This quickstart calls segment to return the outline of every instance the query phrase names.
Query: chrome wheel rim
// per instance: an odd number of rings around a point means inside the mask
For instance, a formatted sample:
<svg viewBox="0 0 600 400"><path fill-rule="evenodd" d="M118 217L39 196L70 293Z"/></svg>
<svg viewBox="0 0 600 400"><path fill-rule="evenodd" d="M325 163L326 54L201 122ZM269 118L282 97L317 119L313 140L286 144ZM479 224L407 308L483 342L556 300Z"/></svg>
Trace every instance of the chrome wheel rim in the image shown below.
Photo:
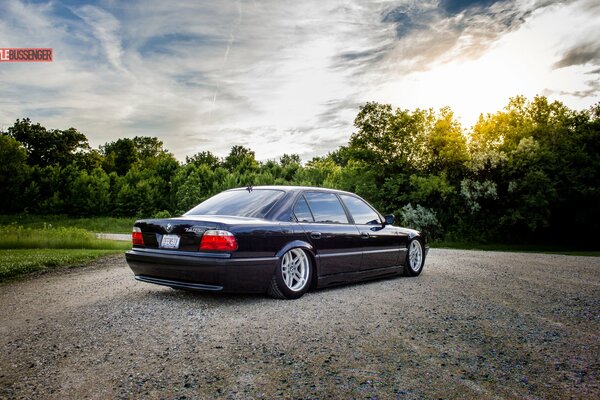
<svg viewBox="0 0 600 400"><path fill-rule="evenodd" d="M409 266L414 272L418 272L421 266L422 260L422 246L418 240L413 240L410 245L409 252Z"/></svg>
<svg viewBox="0 0 600 400"><path fill-rule="evenodd" d="M283 256L281 267L283 280L288 289L295 291L299 291L303 289L308 282L310 264L308 257L304 251L300 249L292 249Z"/></svg>

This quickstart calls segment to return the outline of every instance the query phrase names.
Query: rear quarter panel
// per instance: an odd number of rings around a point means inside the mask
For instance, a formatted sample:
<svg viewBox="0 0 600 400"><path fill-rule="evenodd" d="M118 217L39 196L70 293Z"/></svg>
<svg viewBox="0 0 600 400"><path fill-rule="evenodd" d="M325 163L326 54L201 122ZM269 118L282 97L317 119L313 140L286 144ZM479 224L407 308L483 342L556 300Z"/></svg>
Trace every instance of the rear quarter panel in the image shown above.
<svg viewBox="0 0 600 400"><path fill-rule="evenodd" d="M234 234L238 243L238 250L232 254L232 258L265 257L273 257L284 247L289 243L296 240L305 240L306 237L303 231L295 230L292 224L279 222L275 222L270 224L240 225L230 227L230 231Z"/></svg>

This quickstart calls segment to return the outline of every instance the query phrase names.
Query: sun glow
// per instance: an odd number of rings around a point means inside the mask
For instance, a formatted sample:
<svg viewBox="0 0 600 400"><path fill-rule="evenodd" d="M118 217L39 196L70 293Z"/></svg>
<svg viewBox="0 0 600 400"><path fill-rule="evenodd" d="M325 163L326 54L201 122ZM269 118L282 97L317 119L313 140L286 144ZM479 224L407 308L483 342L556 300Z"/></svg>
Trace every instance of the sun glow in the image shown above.
<svg viewBox="0 0 600 400"><path fill-rule="evenodd" d="M562 38L569 35L585 35L588 30L573 32L571 24L560 23L566 19L573 20L573 10L569 8L557 9L552 8L535 15L519 29L500 38L491 48L478 58L469 60L460 60L458 53L455 61L430 65L428 70L401 77L382 87L377 88L371 95L380 101L388 102L398 107L407 109L450 106L459 118L464 127L470 127L477 119L480 113L493 113L503 108L511 97L522 95L531 98L537 95L546 95L551 99L556 98L572 108L579 109L587 107L600 100L575 94L578 91L586 91L588 82L582 82L581 78L582 74L590 74L590 79L598 77L591 74L592 66L575 66L564 68L554 68L548 60L558 61L556 50ZM589 27L589 23L581 25L600 30L600 22L597 21L593 27Z"/></svg>

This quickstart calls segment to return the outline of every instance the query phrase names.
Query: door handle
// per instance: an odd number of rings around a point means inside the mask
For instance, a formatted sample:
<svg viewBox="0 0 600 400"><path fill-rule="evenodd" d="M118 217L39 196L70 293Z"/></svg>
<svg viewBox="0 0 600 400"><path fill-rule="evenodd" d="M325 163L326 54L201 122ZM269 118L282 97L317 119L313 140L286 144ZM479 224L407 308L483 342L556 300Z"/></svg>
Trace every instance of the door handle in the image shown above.
<svg viewBox="0 0 600 400"><path fill-rule="evenodd" d="M368 232L361 232L361 237L364 239L369 239L370 235Z"/></svg>
<svg viewBox="0 0 600 400"><path fill-rule="evenodd" d="M310 233L310 237L314 239L320 239L322 237L322 233L321 232L317 232L315 231Z"/></svg>

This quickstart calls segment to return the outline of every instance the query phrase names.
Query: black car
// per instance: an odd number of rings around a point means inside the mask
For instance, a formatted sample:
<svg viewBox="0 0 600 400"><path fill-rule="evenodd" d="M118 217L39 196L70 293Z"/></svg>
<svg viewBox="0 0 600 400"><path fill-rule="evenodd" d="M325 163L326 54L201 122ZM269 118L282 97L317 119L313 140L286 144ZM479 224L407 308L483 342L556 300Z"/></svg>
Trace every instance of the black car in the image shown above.
<svg viewBox="0 0 600 400"><path fill-rule="evenodd" d="M384 217L364 200L353 193L313 187L263 186L232 189L222 192L203 202L180 217L167 219L146 219L135 222L132 235L133 248L126 253L126 258L137 280L182 289L237 292L267 292L273 297L293 299L301 297L309 288L317 288L361 280L401 274L416 276L421 273L428 248L424 238L418 231L392 226L394 218L391 214Z"/></svg>

